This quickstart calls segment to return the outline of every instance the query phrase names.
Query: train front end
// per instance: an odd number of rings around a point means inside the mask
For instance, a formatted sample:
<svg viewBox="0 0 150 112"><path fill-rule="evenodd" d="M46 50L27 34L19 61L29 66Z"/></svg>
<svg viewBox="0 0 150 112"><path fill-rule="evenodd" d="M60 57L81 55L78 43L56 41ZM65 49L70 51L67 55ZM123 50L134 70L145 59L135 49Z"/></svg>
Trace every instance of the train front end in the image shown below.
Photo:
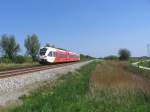
<svg viewBox="0 0 150 112"><path fill-rule="evenodd" d="M39 63L43 64L50 63L54 63L55 61L55 56L54 52L56 51L55 48L45 47L43 48L41 48L39 52Z"/></svg>

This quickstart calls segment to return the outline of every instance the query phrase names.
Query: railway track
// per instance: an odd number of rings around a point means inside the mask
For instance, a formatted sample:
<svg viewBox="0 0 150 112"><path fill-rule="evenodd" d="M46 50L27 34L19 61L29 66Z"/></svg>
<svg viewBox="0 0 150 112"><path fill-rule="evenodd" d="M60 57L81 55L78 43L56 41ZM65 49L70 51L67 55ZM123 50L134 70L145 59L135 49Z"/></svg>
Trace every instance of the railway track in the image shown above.
<svg viewBox="0 0 150 112"><path fill-rule="evenodd" d="M20 75L31 73L32 73L45 70L50 69L61 67L74 64L79 63L80 62L72 62L70 63L57 64L51 65L46 65L34 67L28 68L22 68L13 70L5 71L0 72L0 79L4 78L11 77L15 76Z"/></svg>

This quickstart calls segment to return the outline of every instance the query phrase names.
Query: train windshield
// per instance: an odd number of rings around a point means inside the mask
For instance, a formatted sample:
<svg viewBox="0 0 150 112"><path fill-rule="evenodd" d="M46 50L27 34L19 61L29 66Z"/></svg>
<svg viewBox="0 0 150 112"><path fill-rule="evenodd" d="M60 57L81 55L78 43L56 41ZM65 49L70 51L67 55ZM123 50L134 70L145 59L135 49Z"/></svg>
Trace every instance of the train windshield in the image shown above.
<svg viewBox="0 0 150 112"><path fill-rule="evenodd" d="M45 55L47 50L47 48L44 48L40 49L40 55Z"/></svg>

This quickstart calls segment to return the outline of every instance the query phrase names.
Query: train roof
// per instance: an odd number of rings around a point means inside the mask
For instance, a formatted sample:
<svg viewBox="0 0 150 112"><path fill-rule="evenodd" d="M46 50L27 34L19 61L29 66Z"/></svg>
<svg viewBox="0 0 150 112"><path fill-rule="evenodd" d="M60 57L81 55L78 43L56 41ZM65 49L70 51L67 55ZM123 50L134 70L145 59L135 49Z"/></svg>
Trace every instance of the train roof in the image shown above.
<svg viewBox="0 0 150 112"><path fill-rule="evenodd" d="M64 50L59 48L49 47L43 47L40 49L45 48L53 50L58 50L62 52L69 52L70 54L79 55L79 54L72 52L68 50Z"/></svg>

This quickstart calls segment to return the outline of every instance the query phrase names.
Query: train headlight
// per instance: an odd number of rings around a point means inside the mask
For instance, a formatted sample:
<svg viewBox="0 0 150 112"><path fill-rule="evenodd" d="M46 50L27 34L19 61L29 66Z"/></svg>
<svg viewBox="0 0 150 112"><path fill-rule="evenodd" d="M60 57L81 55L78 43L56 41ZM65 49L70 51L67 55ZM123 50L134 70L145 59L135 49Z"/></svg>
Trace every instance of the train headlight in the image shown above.
<svg viewBox="0 0 150 112"><path fill-rule="evenodd" d="M44 56L44 58L47 58L47 56Z"/></svg>

